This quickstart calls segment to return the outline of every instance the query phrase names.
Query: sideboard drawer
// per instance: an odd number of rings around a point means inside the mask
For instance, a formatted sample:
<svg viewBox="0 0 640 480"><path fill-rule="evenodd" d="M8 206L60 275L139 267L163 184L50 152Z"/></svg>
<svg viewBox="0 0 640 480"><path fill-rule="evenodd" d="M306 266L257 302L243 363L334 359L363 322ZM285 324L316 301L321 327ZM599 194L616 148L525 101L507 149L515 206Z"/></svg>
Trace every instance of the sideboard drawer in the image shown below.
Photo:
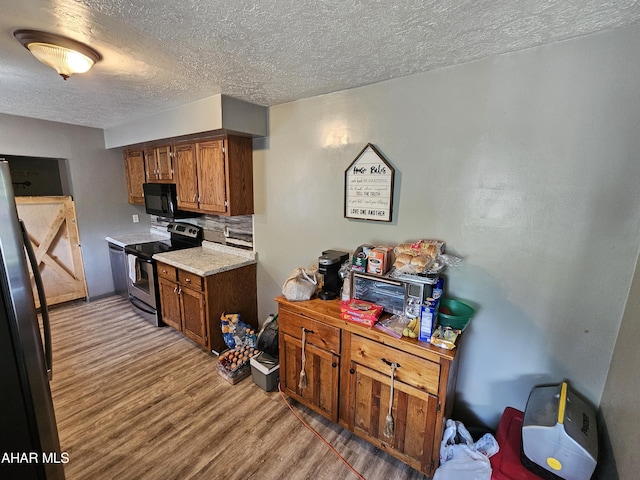
<svg viewBox="0 0 640 480"><path fill-rule="evenodd" d="M339 355L341 342L341 330L337 328L304 316L291 313L285 310L280 310L279 315L279 328L282 332L300 340L302 339L302 328L306 330L305 338L308 343L332 352Z"/></svg>
<svg viewBox="0 0 640 480"><path fill-rule="evenodd" d="M395 371L395 379L437 396L439 387L440 369L439 364L411 354L356 335L352 335L350 357L352 361L368 367L386 375L390 375L391 371L390 363L395 363L399 365Z"/></svg>

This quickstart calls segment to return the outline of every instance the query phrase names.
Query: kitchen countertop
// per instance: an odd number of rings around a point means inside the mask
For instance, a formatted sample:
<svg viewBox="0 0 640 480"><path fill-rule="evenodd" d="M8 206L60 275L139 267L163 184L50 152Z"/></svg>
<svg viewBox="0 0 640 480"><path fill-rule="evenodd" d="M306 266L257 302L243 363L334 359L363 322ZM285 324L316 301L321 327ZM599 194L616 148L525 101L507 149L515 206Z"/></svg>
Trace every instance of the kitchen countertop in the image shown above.
<svg viewBox="0 0 640 480"><path fill-rule="evenodd" d="M105 240L121 247L128 245L158 241L170 242L170 236L167 232L166 234L147 232L140 232L142 233L128 234L120 234L106 237Z"/></svg>
<svg viewBox="0 0 640 480"><path fill-rule="evenodd" d="M153 259L181 269L202 277L231 270L245 266L257 263L255 252L206 241L204 241L202 247L198 247L155 254Z"/></svg>

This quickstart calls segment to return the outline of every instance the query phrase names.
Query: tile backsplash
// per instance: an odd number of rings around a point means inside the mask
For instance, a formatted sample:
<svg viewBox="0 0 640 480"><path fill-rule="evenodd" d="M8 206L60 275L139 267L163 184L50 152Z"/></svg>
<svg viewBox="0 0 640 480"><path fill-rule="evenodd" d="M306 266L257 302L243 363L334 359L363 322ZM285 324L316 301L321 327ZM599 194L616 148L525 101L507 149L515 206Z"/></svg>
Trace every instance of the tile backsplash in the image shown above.
<svg viewBox="0 0 640 480"><path fill-rule="evenodd" d="M237 216L229 217L210 215L205 215L198 217L178 220L182 222L190 223L204 228L204 240L224 245L253 250L253 215ZM166 227L170 220L152 215L151 220L152 229L166 232Z"/></svg>

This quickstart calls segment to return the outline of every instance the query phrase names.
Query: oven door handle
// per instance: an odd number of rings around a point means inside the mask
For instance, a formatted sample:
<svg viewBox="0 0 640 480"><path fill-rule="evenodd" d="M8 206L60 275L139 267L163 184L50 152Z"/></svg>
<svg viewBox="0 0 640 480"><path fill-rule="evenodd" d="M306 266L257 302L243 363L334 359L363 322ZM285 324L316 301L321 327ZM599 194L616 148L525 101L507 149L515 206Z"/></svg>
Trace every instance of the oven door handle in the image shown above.
<svg viewBox="0 0 640 480"><path fill-rule="evenodd" d="M147 259L140 256L135 252L125 250L125 252L128 255L135 257L138 262L152 263L154 261L151 259Z"/></svg>
<svg viewBox="0 0 640 480"><path fill-rule="evenodd" d="M137 308L147 313L152 314L156 314L156 311L154 310L143 302L133 296L130 296L129 299L132 304Z"/></svg>

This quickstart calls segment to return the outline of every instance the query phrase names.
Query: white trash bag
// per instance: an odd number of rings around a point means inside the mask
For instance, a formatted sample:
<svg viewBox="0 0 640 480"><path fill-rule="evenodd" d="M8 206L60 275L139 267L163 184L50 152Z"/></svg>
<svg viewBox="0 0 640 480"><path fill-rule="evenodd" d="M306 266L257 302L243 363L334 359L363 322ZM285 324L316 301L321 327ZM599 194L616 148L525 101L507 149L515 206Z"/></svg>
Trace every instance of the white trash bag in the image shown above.
<svg viewBox="0 0 640 480"><path fill-rule="evenodd" d="M459 421L447 420L440 451L440 467L436 470L433 480L491 480L492 469L489 458L499 450L497 442L491 434L486 434L475 443L465 426Z"/></svg>

